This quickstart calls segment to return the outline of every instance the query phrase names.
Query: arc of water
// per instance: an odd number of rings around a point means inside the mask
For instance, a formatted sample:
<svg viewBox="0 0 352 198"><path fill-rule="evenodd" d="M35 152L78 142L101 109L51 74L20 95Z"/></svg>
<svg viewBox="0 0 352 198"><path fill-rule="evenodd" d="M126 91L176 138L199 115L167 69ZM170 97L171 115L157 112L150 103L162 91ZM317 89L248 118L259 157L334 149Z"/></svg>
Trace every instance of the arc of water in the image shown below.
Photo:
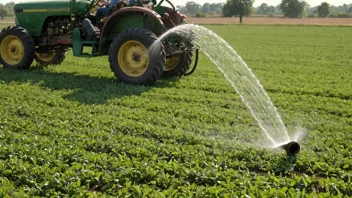
<svg viewBox="0 0 352 198"><path fill-rule="evenodd" d="M175 33L189 40L194 46L198 46L210 59L215 64L239 95L244 103L249 109L252 115L256 120L264 133L271 142L276 146L289 142L290 138L287 130L282 120L270 98L259 81L255 76L247 65L237 53L226 41L210 30L204 27L192 24L185 24L174 28L165 33L158 39L159 41L172 33ZM152 46L148 49L152 50Z"/></svg>

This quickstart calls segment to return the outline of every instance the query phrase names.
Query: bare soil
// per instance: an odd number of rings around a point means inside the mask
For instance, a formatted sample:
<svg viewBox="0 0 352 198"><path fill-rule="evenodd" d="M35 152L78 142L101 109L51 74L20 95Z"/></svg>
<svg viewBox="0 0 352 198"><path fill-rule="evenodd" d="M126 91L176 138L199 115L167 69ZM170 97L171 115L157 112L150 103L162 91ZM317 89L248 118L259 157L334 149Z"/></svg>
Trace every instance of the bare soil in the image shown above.
<svg viewBox="0 0 352 198"><path fill-rule="evenodd" d="M15 18L13 17L6 17L2 20L0 20L0 23L14 23L15 22Z"/></svg>
<svg viewBox="0 0 352 198"><path fill-rule="evenodd" d="M243 24L273 24L271 25L279 24L286 25L284 24L291 25L321 25L352 26L352 18L307 18L293 19L278 17L246 17L244 18L243 19ZM202 24L239 24L239 18L188 18L187 20L189 23Z"/></svg>

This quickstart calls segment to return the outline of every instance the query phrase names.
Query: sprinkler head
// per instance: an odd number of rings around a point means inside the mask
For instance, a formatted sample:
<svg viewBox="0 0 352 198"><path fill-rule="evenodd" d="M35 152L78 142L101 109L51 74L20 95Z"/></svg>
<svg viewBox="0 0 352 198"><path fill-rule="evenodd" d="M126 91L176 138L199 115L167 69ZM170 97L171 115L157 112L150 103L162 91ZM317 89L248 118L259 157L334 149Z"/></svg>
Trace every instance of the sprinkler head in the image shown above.
<svg viewBox="0 0 352 198"><path fill-rule="evenodd" d="M286 152L288 156L293 156L297 155L300 151L300 147L299 143L295 142L296 141L292 141L288 143L280 146L280 148L283 148Z"/></svg>

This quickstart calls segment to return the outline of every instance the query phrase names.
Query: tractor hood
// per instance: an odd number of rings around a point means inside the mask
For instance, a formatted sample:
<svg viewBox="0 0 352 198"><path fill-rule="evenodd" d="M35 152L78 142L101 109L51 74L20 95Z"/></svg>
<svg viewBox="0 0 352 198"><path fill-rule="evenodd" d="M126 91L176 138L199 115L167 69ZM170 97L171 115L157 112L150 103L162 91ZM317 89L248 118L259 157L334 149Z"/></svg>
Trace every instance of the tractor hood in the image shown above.
<svg viewBox="0 0 352 198"><path fill-rule="evenodd" d="M16 17L16 24L20 25L28 30L32 36L36 37L40 36L43 30L45 22L48 18L63 17L70 17L73 15L77 17L81 17L81 18L89 12L90 6L93 0L37 0L21 3L15 4L14 9Z"/></svg>
<svg viewBox="0 0 352 198"><path fill-rule="evenodd" d="M75 11L72 11L76 15L83 15L87 13L89 9L89 6L91 2L90 0L75 0L77 1L71 0L38 0L36 1L32 1L21 3L15 4L14 9L15 13L47 13L64 12L71 13L71 5L72 5L72 8L75 8Z"/></svg>
<svg viewBox="0 0 352 198"><path fill-rule="evenodd" d="M70 11L70 1L66 0L67 1L62 0L62 1L55 0L57 1L33 1L29 2L21 3L16 4L14 7L15 12L52 12L57 10L58 11Z"/></svg>

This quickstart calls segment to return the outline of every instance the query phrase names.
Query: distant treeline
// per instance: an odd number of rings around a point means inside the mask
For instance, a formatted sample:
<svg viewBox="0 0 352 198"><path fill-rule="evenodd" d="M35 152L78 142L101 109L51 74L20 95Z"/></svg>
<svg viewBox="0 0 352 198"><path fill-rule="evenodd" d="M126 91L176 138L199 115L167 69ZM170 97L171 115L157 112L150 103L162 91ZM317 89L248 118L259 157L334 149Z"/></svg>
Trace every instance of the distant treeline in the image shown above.
<svg viewBox="0 0 352 198"><path fill-rule="evenodd" d="M241 22L243 16L254 15L277 16L281 16L293 18L304 17L342 17L340 18L352 17L352 4L345 4L338 6L333 6L323 1L320 6L312 7L304 1L300 0L283 0L280 4L275 6L264 3L257 7L253 7L255 0L227 0L227 3L204 3L202 6L194 1L187 2L184 6L177 6L177 9L186 14L192 17L218 16L225 17L239 16ZM10 2L5 4L0 4L0 20L7 16L13 16L14 14L13 8L15 4L14 2ZM170 0L175 3L175 0Z"/></svg>
<svg viewBox="0 0 352 198"><path fill-rule="evenodd" d="M8 2L10 3L6 3L4 6L4 4L0 4L0 19L2 20L4 17L9 16L13 16L14 14L14 10L13 8L15 4L15 2Z"/></svg>
<svg viewBox="0 0 352 198"><path fill-rule="evenodd" d="M231 10L233 13L237 8L244 10L249 7L250 9L248 14L244 14L244 16L249 15L279 16L283 16L292 18L305 17L352 17L352 4L345 4L338 6L334 6L327 3L323 1L320 6L312 7L304 1L298 0L284 0L278 5L268 5L267 3L263 3L257 7L253 7L254 0L227 0L227 3L204 3L203 5L199 4L194 1L189 1L183 6L177 6L177 9L186 14L193 17L202 17L215 15L222 16L231 16L231 14ZM239 16L239 14L234 14L233 16Z"/></svg>

